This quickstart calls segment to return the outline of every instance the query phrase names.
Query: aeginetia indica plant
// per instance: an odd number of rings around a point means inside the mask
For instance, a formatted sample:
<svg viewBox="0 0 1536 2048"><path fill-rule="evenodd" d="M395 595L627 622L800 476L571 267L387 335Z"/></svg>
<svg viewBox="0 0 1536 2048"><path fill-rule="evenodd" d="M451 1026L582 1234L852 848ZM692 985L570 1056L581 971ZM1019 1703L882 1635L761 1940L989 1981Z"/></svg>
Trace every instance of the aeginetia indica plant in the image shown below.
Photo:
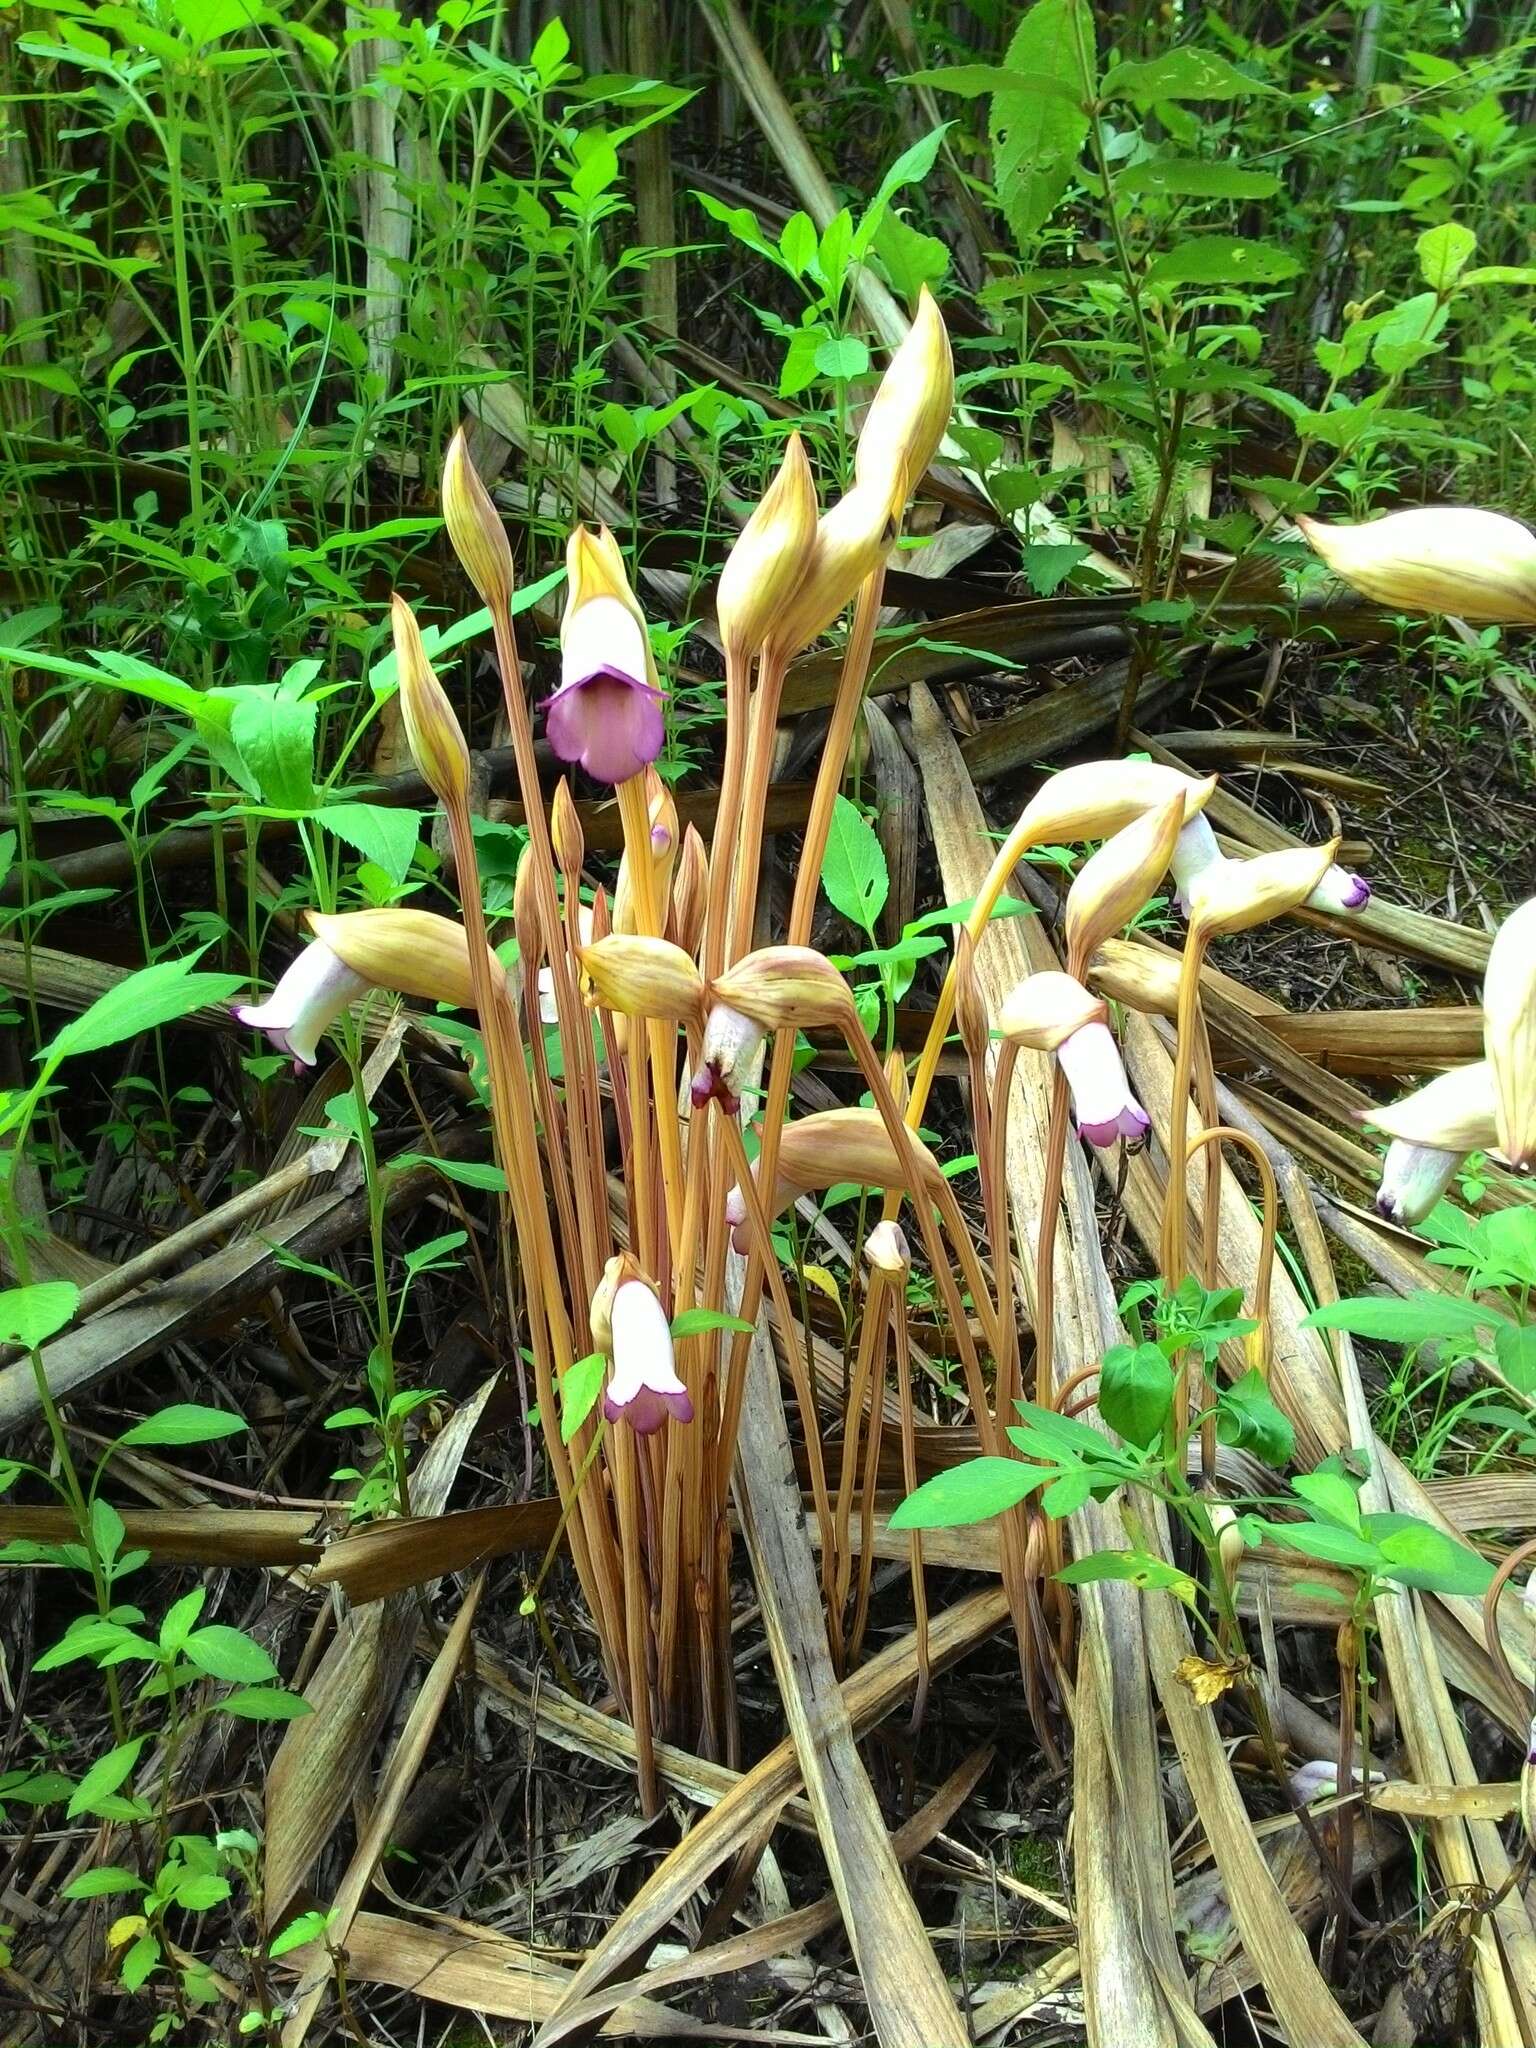
<svg viewBox="0 0 1536 2048"><path fill-rule="evenodd" d="M1185 1190L1189 1165L1204 1154L1207 1221L1219 1199L1219 1147L1252 1142L1221 1126L1200 1001L1201 964L1212 945L1306 905L1349 916L1371 893L1321 845L1235 860L1223 852L1203 814L1215 785L1140 759L1092 762L1050 776L1007 835L965 920L916 1066L877 1053L844 975L809 944L822 856L862 707L889 552L950 417L954 381L945 326L926 292L862 423L849 490L823 511L798 436L727 560L714 607L725 658L726 745L712 842L686 831L658 774L667 692L621 552L607 531L571 534L559 688L544 707L546 739L560 760L614 789L624 840L616 883L583 900L584 836L565 780L545 806L514 630L511 547L460 436L447 455L442 502L454 550L489 613L529 838L514 891L515 974L490 947L478 885L467 746L405 602L392 609L402 711L413 754L443 809L463 911L460 921L404 908L310 917L314 936L268 1000L245 1014L303 1060L349 1004L379 989L476 1010L547 1456L609 1679L638 1736L643 1800L656 1804L655 1740L734 1754L728 1498L753 1331L766 1290L800 1411L831 1645L843 1664L858 1656L869 1608L873 1510L888 1378L894 1370L920 1640L925 1623L921 1525L1003 1512L1001 1556L1032 1711L1047 1741L1052 1713L1042 1675L1070 1638L1059 1519L1092 1493L1141 1487L1184 1516L1212 1559L1211 1650L1236 1656L1230 1530L1255 1531L1214 1494L1218 1439L1284 1465L1291 1434L1268 1392L1267 1299L1242 1304L1216 1288L1214 1227L1189 1271ZM1114 999L1173 1018L1177 1042L1160 1278L1143 1297L1153 1332L1099 1360L1052 1359L1052 1244L1068 1142L1111 1153L1154 1135L1122 1065L1095 955L1142 912L1170 870L1188 928L1177 972L1124 972ZM774 1222L802 1194L849 1182L880 1193L836 1456L828 1453ZM1489 976L1489 1061L1472 1123L1459 1096L1444 1121L1398 1106L1381 1198L1395 1215L1415 1212L1433 1175L1401 1142L1448 1158L1496 1140L1516 1165L1529 1151L1532 986L1500 940ZM753 944L774 735L788 663L851 607L839 680L781 944ZM973 952L1021 857L1060 844L1092 844L1066 896L1064 970L1031 975L991 1020L977 989ZM920 1258L944 1313L983 1460L918 1487L907 1287ZM1033 1253L1033 1352L1022 1347L1004 1159L1012 1079L1019 1058L1047 1058L1054 1076L1042 1226ZM983 1224L976 1237L920 1127L952 1026L969 1068ZM863 1081L860 1106L788 1117L795 1037L810 1028L840 1035ZM1413 1560L1423 1535L1366 1525L1332 1487L1327 1508L1368 1588L1412 1570L1466 1571L1469 1554ZM1237 1332L1247 1350L1247 1377L1218 1392L1216 1353ZM1273 1177L1258 1152L1268 1274L1276 1227ZM1119 1442L1078 1418L1092 1404Z"/></svg>

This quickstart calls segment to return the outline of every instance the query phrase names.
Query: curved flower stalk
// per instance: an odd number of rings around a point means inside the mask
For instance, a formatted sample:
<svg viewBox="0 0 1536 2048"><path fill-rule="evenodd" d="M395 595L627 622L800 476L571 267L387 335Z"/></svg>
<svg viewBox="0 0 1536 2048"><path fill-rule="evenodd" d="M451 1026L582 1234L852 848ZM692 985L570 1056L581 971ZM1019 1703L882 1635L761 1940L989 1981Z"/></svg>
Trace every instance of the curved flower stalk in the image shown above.
<svg viewBox="0 0 1536 2048"><path fill-rule="evenodd" d="M1073 977L1053 970L1032 974L1016 988L1004 1004L999 1019L1000 1033L1014 1044L1054 1054L1069 1087L1078 1136L1104 1151L1123 1141L1130 1151L1146 1143L1151 1121L1131 1093L1117 1045L1109 1029L1107 1006Z"/></svg>
<svg viewBox="0 0 1536 2048"><path fill-rule="evenodd" d="M560 687L546 703L546 732L554 752L564 762L578 764L596 780L618 785L641 773L661 752L664 742L663 696L651 654L644 618L631 589L617 545L605 527L595 535L580 526L571 535L567 550L567 599L561 626L562 673Z"/></svg>
<svg viewBox="0 0 1536 2048"><path fill-rule="evenodd" d="M1175 900L1178 908L1187 915L1191 893L1213 876L1223 863L1240 866L1244 863L1227 863L1208 820L1202 815L1187 823L1177 837L1170 865L1175 884ZM1371 885L1362 877L1331 862L1304 902L1304 908L1344 915L1361 909L1371 900Z"/></svg>
<svg viewBox="0 0 1536 2048"><path fill-rule="evenodd" d="M1299 516L1297 523L1307 541L1336 575L1371 600L1399 611L1450 614L1473 623L1536 624L1536 535L1516 520L1481 508L1411 508L1362 524L1330 524Z"/></svg>
<svg viewBox="0 0 1536 2048"><path fill-rule="evenodd" d="M1374 1206L1385 1220L1410 1228L1421 1223L1446 1191L1470 1152L1492 1150L1499 1142L1495 1080L1492 1065L1486 1060L1448 1071L1387 1108L1366 1113L1362 1120L1390 1137Z"/></svg>

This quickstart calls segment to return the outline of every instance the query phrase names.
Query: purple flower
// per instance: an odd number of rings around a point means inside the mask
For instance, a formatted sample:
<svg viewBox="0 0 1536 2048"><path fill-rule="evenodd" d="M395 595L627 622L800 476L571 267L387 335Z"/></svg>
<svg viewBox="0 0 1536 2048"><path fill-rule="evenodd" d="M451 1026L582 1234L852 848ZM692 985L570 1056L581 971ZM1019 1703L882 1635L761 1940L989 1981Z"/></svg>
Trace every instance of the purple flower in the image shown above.
<svg viewBox="0 0 1536 2048"><path fill-rule="evenodd" d="M1078 1134L1097 1148L1106 1150L1122 1139L1129 1149L1136 1150L1147 1140L1151 1120L1131 1094L1118 1048L1108 1026L1101 1022L1084 1023L1058 1046L1056 1055L1070 1085Z"/></svg>
<svg viewBox="0 0 1536 2048"><path fill-rule="evenodd" d="M1306 907L1318 911L1340 914L1359 911L1371 900L1371 886L1363 877L1334 864L1329 867L1318 886L1306 900Z"/></svg>
<svg viewBox="0 0 1536 2048"><path fill-rule="evenodd" d="M641 772L661 753L665 734L661 692L649 682L645 635L637 618L619 598L598 594L570 611L562 631L562 681L546 708L546 732L554 752L563 762L578 763L596 780L615 785Z"/></svg>
<svg viewBox="0 0 1536 2048"><path fill-rule="evenodd" d="M604 1417L611 1423L627 1422L639 1436L654 1433L669 1414L681 1424L693 1421L693 1403L675 1368L673 1342L666 1314L656 1293L643 1280L627 1279L616 1287L611 1305L611 1373L603 1404Z"/></svg>
<svg viewBox="0 0 1536 2048"><path fill-rule="evenodd" d="M264 1004L235 1006L235 1015L244 1024L266 1033L278 1050L291 1053L297 1066L313 1067L319 1039L340 1014L372 985L350 968L321 940L310 942L294 960Z"/></svg>

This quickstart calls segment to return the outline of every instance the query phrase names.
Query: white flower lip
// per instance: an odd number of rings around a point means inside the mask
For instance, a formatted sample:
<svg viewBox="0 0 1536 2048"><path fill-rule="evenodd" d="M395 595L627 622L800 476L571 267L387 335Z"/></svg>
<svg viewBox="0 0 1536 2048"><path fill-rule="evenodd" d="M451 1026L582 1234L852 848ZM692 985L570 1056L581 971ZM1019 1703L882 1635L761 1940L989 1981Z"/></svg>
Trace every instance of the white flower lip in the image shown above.
<svg viewBox="0 0 1536 2048"><path fill-rule="evenodd" d="M671 1415L679 1423L690 1423L694 1412L691 1397L676 1372L672 1336L665 1312L655 1292L643 1280L623 1280L614 1294L611 1313L612 1369L603 1404L605 1418L611 1423L625 1422L639 1435L650 1435Z"/></svg>
<svg viewBox="0 0 1536 2048"><path fill-rule="evenodd" d="M1388 1147L1375 1200L1376 1211L1386 1221L1412 1228L1424 1220L1445 1192L1467 1155L1462 1152L1416 1144L1404 1139L1393 1139Z"/></svg>
<svg viewBox="0 0 1536 2048"><path fill-rule="evenodd" d="M279 1050L287 1052L302 1066L315 1066L318 1042L333 1021L372 985L344 964L324 941L313 940L298 954L264 1004L235 1006L235 1015L243 1024L265 1033Z"/></svg>
<svg viewBox="0 0 1536 2048"><path fill-rule="evenodd" d="M1150 1130L1150 1119L1132 1095L1116 1043L1106 1024L1095 1022L1082 1026L1060 1046L1056 1056L1069 1082L1078 1134L1099 1149L1108 1149L1121 1139L1133 1150L1144 1142Z"/></svg>

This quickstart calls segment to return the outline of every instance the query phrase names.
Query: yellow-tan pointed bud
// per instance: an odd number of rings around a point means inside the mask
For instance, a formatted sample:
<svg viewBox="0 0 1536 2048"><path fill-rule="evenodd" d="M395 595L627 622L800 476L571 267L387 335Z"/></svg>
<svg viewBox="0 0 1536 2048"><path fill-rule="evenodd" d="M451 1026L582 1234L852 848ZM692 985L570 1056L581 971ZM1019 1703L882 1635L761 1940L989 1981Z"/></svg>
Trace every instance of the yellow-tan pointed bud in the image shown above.
<svg viewBox="0 0 1536 2048"><path fill-rule="evenodd" d="M768 643L773 659L786 661L827 631L866 580L882 563L896 539L898 506L882 483L856 486L821 517L803 574L769 628Z"/></svg>
<svg viewBox="0 0 1536 2048"><path fill-rule="evenodd" d="M739 960L713 982L710 997L767 1029L841 1028L854 1014L852 995L840 972L821 954L810 948L784 945L758 949Z"/></svg>
<svg viewBox="0 0 1536 2048"><path fill-rule="evenodd" d="M673 880L670 931L673 940L691 955L696 955L701 940L706 912L709 882L709 862L703 840L696 827L691 824L684 831Z"/></svg>
<svg viewBox="0 0 1536 2048"><path fill-rule="evenodd" d="M1086 1025L1107 1023L1107 1006L1071 976L1052 969L1028 975L1005 999L999 1018L1000 1035L1014 1043L1037 1051L1054 1052Z"/></svg>
<svg viewBox="0 0 1536 2048"><path fill-rule="evenodd" d="M397 593L390 604L399 689L399 703L410 750L420 772L439 800L446 805L467 803L470 780L469 755L463 732L427 655L413 612Z"/></svg>
<svg viewBox="0 0 1536 2048"><path fill-rule="evenodd" d="M727 652L737 659L748 659L766 639L777 613L789 602L805 572L816 534L818 510L814 481L799 433L792 433L778 471L734 545L719 579L716 603L718 621Z"/></svg>
<svg viewBox="0 0 1536 2048"><path fill-rule="evenodd" d="M974 943L967 928L962 924L956 936L955 959L955 1021L964 1048L972 1059L979 1060L984 1056L990 1039L990 1027L975 968Z"/></svg>
<svg viewBox="0 0 1536 2048"><path fill-rule="evenodd" d="M1116 934L1143 909L1167 870L1184 818L1184 794L1178 793L1118 831L1081 867L1068 892L1064 923L1069 947L1077 958L1086 961L1104 940Z"/></svg>
<svg viewBox="0 0 1536 2048"><path fill-rule="evenodd" d="M1536 1161L1536 898L1518 907L1498 930L1490 955L1483 989L1484 1043L1496 1098L1499 1145L1511 1164L1522 1170Z"/></svg>
<svg viewBox="0 0 1536 2048"><path fill-rule="evenodd" d="M558 863L563 874L569 877L579 875L584 858L584 836L578 812L566 778L562 776L557 783L552 800L550 817L551 837Z"/></svg>
<svg viewBox="0 0 1536 2048"><path fill-rule="evenodd" d="M385 907L338 914L307 913L310 929L349 969L371 983L423 1001L435 1001L461 1008L474 1008L475 1000L465 930L457 921L428 911ZM505 988L505 974L499 960L487 949L493 987Z"/></svg>
<svg viewBox="0 0 1536 2048"><path fill-rule="evenodd" d="M1239 1519L1234 1509L1223 1503L1212 1507L1210 1511L1212 1528L1217 1538L1218 1562L1229 1588L1235 1586L1245 1547ZM1250 1336L1258 1336L1260 1332L1252 1332Z"/></svg>
<svg viewBox="0 0 1536 2048"><path fill-rule="evenodd" d="M1392 1105L1364 1112L1363 1122L1411 1145L1463 1155L1502 1146L1498 1129L1496 1085L1491 1062L1480 1061L1446 1071Z"/></svg>
<svg viewBox="0 0 1536 2048"><path fill-rule="evenodd" d="M513 561L504 523L469 454L462 427L453 436L445 462L442 481L442 506L449 538L462 567L482 601L494 610L505 611L510 605L514 587Z"/></svg>
<svg viewBox="0 0 1536 2048"><path fill-rule="evenodd" d="M651 1285L638 1261L627 1251L621 1251L608 1260L590 1301L588 1323L594 1350L611 1357L613 1348L612 1317L614 1299L620 1285L632 1280Z"/></svg>
<svg viewBox="0 0 1536 2048"><path fill-rule="evenodd" d="M1333 840L1323 847L1286 849L1245 860L1225 860L1206 869L1190 886L1187 905L1191 935L1206 938L1237 933L1298 909L1319 885L1333 861L1339 841Z"/></svg>
<svg viewBox="0 0 1536 2048"><path fill-rule="evenodd" d="M910 1083L905 1060L899 1049L892 1048L884 1063L885 1078L894 1104L898 1112L905 1116L910 1098Z"/></svg>
<svg viewBox="0 0 1536 2048"><path fill-rule="evenodd" d="M678 843L678 819L675 801L667 786L652 768L647 768L647 801L653 900L660 918L665 919ZM628 849L620 862L613 907L614 930L627 933L639 930Z"/></svg>
<svg viewBox="0 0 1536 2048"><path fill-rule="evenodd" d="M1177 795L1183 798L1183 824L1203 810L1216 786L1216 776L1196 779L1152 761L1107 760L1078 764L1048 778L1026 806L1018 824L1038 844L1105 838Z"/></svg>
<svg viewBox="0 0 1536 2048"><path fill-rule="evenodd" d="M924 285L909 331L895 352L867 412L859 435L855 458L855 483L871 483L886 492L898 509L903 508L933 460L951 416L954 397L954 371L949 338L936 301Z"/></svg>
<svg viewBox="0 0 1536 2048"><path fill-rule="evenodd" d="M1177 1015L1180 973L1178 958L1131 941L1108 940L1099 948L1090 967L1088 978L1095 992L1136 1012L1172 1018Z"/></svg>
<svg viewBox="0 0 1536 2048"><path fill-rule="evenodd" d="M681 948L662 938L613 933L581 949L579 961L588 1002L622 1016L691 1021L703 1012L706 985L692 959Z"/></svg>
<svg viewBox="0 0 1536 2048"><path fill-rule="evenodd" d="M910 1246L904 1232L894 1219L886 1219L877 1224L866 1239L864 1250L866 1260L871 1267L894 1278L902 1279L911 1268Z"/></svg>
<svg viewBox="0 0 1536 2048"><path fill-rule="evenodd" d="M1362 524L1330 524L1303 517L1296 521L1308 542L1334 573L1366 597L1393 610L1449 614L1477 623L1536 624L1536 535L1515 519L1477 508L1411 508Z"/></svg>

